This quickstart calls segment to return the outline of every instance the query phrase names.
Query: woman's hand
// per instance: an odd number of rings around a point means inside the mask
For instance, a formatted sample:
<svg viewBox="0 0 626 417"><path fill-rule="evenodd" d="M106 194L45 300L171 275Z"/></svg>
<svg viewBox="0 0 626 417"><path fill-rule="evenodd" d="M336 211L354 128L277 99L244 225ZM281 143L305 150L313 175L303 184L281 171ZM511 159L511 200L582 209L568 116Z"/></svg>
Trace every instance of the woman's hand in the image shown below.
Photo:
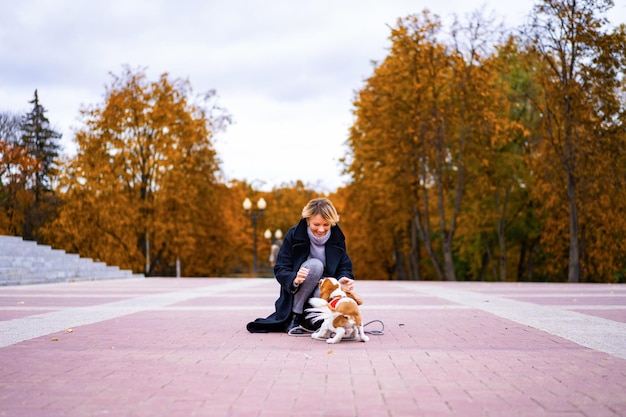
<svg viewBox="0 0 626 417"><path fill-rule="evenodd" d="M310 269L302 267L298 270L298 272L293 282L294 286L298 286L303 283L308 275Z"/></svg>
<svg viewBox="0 0 626 417"><path fill-rule="evenodd" d="M339 281L342 290L348 292L352 292L354 289L354 280L351 279L346 277L342 277Z"/></svg>

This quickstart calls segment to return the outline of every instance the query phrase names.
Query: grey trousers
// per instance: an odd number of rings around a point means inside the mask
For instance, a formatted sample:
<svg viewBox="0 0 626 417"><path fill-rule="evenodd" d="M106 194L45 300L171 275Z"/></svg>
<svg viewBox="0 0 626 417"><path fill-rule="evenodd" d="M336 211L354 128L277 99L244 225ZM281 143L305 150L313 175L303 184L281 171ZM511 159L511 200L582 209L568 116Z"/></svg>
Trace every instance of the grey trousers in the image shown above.
<svg viewBox="0 0 626 417"><path fill-rule="evenodd" d="M292 309L292 312L298 314L302 314L305 306L309 298L319 295L319 288L318 284L323 275L324 267L323 263L319 260L314 258L310 258L301 265L310 270L305 280L299 287L294 296L294 301Z"/></svg>

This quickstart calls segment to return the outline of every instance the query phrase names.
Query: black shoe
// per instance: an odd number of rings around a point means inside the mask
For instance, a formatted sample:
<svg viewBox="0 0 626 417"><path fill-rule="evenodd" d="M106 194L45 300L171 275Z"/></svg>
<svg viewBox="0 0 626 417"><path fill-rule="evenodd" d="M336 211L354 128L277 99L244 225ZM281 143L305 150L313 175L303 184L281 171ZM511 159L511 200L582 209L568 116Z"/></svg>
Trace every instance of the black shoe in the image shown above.
<svg viewBox="0 0 626 417"><path fill-rule="evenodd" d="M314 332L318 330L321 326L323 322L323 320L318 320L317 322L313 322L311 319L303 318L299 323L301 327L302 327L311 332Z"/></svg>
<svg viewBox="0 0 626 417"><path fill-rule="evenodd" d="M300 327L301 317L301 315L293 313L290 321L284 330L288 333L295 328Z"/></svg>

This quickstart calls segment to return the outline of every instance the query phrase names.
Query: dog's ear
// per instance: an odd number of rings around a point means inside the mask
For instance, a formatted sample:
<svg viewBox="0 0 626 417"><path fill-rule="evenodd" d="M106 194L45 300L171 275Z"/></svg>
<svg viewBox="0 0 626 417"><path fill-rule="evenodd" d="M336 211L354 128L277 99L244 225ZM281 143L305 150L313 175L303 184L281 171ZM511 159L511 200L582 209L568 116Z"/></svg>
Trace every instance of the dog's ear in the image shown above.
<svg viewBox="0 0 626 417"><path fill-rule="evenodd" d="M362 304L362 300L355 294L351 292L347 291L346 294L349 298L353 299L357 304L357 305L361 305Z"/></svg>
<svg viewBox="0 0 626 417"><path fill-rule="evenodd" d="M319 297L324 299L328 301L331 291L332 293L332 288L328 288L330 287L329 282L327 279L323 278L319 283L320 293Z"/></svg>

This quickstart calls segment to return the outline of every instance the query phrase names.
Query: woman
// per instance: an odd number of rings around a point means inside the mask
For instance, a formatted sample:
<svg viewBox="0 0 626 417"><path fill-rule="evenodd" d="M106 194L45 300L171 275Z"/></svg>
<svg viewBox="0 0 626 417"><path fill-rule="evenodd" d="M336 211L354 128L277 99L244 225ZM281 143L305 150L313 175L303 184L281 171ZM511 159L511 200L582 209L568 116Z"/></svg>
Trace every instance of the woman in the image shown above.
<svg viewBox="0 0 626 417"><path fill-rule="evenodd" d="M287 232L275 263L274 270L275 276L280 285L280 296L275 303L276 311L266 318L260 318L247 324L247 330L251 332L272 332L289 331L305 325L304 312L309 298L317 295L319 280L323 277L334 277L338 279L344 291L354 291L354 276L352 272L352 263L346 251L345 237L338 225L339 216L331 201L325 198L312 199L304 208L301 220Z"/></svg>

